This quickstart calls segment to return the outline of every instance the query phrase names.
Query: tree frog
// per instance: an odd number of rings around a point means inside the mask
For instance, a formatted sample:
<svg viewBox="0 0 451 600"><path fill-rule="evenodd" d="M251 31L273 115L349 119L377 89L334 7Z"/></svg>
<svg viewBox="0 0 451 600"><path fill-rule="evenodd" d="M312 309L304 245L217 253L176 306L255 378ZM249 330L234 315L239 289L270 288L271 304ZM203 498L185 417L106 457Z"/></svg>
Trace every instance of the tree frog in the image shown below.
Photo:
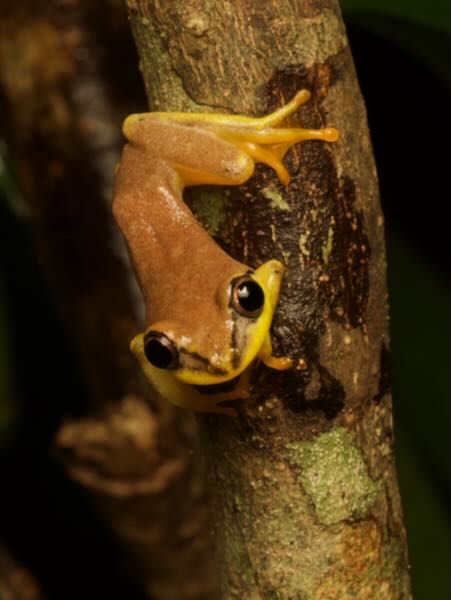
<svg viewBox="0 0 451 600"><path fill-rule="evenodd" d="M290 358L273 356L270 333L271 322L277 305L284 268L279 260L271 260L254 269L235 260L221 249L201 226L182 199L184 187L202 184L239 185L251 178L257 161L273 168L282 184L288 185L291 177L281 160L292 145L305 140L335 141L339 135L335 128L311 129L279 127L282 121L310 98L309 91L302 90L289 102L271 114L258 118L226 114L155 112L130 115L124 122L123 131L127 140L115 178L113 212L127 243L144 297L148 327L130 343L147 377L160 394L176 405L191 410L232 415L236 411L220 402L247 396L241 377L256 358L272 369L285 370L293 364ZM214 393L212 386L238 380L237 386L230 391Z"/></svg>

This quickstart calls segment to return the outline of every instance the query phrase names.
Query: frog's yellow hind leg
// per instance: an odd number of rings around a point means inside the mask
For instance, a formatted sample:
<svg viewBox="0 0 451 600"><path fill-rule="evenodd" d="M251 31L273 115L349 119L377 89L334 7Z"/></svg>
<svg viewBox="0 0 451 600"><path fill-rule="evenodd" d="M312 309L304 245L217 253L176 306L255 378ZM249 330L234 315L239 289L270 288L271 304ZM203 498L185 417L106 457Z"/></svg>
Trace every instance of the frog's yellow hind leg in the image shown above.
<svg viewBox="0 0 451 600"><path fill-rule="evenodd" d="M279 153L273 148L266 149L252 142L241 142L236 144L256 162L262 163L273 168L277 175L280 182L287 186L291 179L289 172L283 164L282 159L284 155L291 145L288 144L285 151L279 157Z"/></svg>
<svg viewBox="0 0 451 600"><path fill-rule="evenodd" d="M296 111L298 107L304 104L309 100L311 95L308 90L304 89L296 93L296 95L286 104L268 115L252 119L257 123L251 124L259 129L274 127L278 125L286 118Z"/></svg>
<svg viewBox="0 0 451 600"><path fill-rule="evenodd" d="M332 142L337 140L339 135L335 128L308 129L300 128L259 129L236 130L232 130L221 132L221 136L233 143L256 162L260 162L269 166L275 170L281 183L288 185L290 181L290 176L282 161L286 153L292 145L296 144L302 141L313 140L318 140Z"/></svg>

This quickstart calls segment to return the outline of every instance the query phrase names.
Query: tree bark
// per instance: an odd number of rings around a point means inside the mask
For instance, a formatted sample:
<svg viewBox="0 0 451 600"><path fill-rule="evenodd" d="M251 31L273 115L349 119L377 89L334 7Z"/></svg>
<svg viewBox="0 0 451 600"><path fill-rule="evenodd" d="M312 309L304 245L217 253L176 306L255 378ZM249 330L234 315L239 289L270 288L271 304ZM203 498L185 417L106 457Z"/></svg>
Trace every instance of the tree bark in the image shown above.
<svg viewBox="0 0 451 600"><path fill-rule="evenodd" d="M125 6L116 2L30 2L3 2L0 27L0 122L24 197L40 260L56 307L72 343L73 355L67 358L68 368L78 365L86 394L78 396L75 407L69 403L70 392L64 384L57 406L44 403L42 411L57 411L56 420L65 422L56 434L55 453L63 462L69 475L85 487L107 526L114 534L133 578L150 597L161 600L206 599L217 597L206 511L197 457L198 437L194 418L181 413L151 393L129 348L129 341L142 327L142 305L123 243L111 216L111 186L121 147L120 126L125 115L137 109L144 98L137 79L131 77L137 62L127 24ZM52 371L53 354L61 351L57 348L50 351L43 377L59 379ZM82 418L70 417L73 410Z"/></svg>
<svg viewBox="0 0 451 600"><path fill-rule="evenodd" d="M299 88L312 90L312 99L290 122L309 127L336 126L342 139L334 145L307 141L290 152L285 160L293 179L285 190L271 170L261 166L247 184L238 189L205 189L190 194L193 210L233 257L254 267L271 258L284 260L287 270L273 330L276 352L296 359L294 371L277 374L260 365L253 372L253 400L239 404L239 418L201 417L203 446L208 457L208 480L223 598L341 600L348 598L396 600L410 598L406 542L394 463L390 386L388 364L387 300L383 222L365 111L337 2L308 0L201 2L197 0L159 2L128 0L128 4L151 110L210 110L252 115L266 114L292 97Z"/></svg>

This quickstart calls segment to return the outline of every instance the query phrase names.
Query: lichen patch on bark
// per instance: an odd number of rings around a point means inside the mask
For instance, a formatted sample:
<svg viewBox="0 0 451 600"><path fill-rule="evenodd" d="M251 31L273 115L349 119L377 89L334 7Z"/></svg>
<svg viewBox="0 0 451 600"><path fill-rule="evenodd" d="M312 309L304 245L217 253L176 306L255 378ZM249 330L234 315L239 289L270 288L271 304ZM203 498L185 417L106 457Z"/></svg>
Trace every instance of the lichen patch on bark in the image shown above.
<svg viewBox="0 0 451 600"><path fill-rule="evenodd" d="M205 187L197 187L196 194L192 194L188 189L185 199L188 203L194 215L211 236L217 236L226 219L227 201L226 197L229 190L220 190L207 186Z"/></svg>
<svg viewBox="0 0 451 600"><path fill-rule="evenodd" d="M280 193L274 187L268 186L262 189L262 194L270 201L272 208L289 211L291 210L289 205Z"/></svg>
<svg viewBox="0 0 451 600"><path fill-rule="evenodd" d="M299 468L297 475L305 490L312 500L318 520L325 525L332 525L342 521L364 518L380 491L380 486L369 477L362 454L355 444L352 434L344 428L336 427L318 436L312 441L295 442L287 445L287 453L292 464Z"/></svg>

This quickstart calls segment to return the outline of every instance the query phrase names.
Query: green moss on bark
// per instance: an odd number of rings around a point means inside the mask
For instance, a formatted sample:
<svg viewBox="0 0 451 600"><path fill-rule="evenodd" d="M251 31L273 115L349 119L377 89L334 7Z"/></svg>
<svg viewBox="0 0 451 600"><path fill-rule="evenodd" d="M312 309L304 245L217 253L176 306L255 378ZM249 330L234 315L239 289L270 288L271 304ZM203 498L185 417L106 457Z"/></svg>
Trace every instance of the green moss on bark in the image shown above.
<svg viewBox="0 0 451 600"><path fill-rule="evenodd" d="M297 476L314 505L316 514L320 522L326 525L331 525L344 520L351 520L364 518L380 491L380 485L369 477L363 457L355 442L352 434L342 427L337 427L316 437L313 441L292 443L287 446L290 462L298 467Z"/></svg>

